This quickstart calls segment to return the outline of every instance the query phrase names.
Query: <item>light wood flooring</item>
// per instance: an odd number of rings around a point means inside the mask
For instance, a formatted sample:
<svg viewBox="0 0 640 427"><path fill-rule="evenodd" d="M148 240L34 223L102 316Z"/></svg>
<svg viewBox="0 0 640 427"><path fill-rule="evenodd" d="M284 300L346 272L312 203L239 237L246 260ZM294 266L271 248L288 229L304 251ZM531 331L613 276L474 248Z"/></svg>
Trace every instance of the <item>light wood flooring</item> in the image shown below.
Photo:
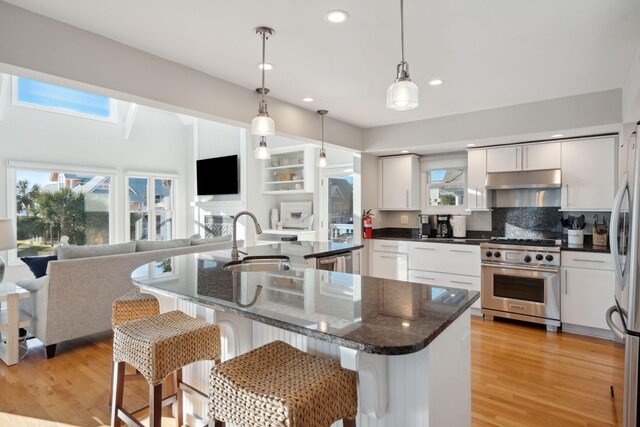
<svg viewBox="0 0 640 427"><path fill-rule="evenodd" d="M537 326L500 321L486 322L472 315L472 422L474 426L584 426L617 425L621 422L624 352L623 346L611 342L567 333L549 334ZM111 351L111 335L105 333L93 337L60 344L56 358L45 360L41 346L32 347L28 356L17 365L9 367L0 362L0 426L108 426L107 397L109 386ZM147 393L146 381L128 382L125 399L133 407L143 406ZM163 420L163 426L174 426L175 422L168 413ZM610 385L615 387L617 397L611 398Z"/></svg>

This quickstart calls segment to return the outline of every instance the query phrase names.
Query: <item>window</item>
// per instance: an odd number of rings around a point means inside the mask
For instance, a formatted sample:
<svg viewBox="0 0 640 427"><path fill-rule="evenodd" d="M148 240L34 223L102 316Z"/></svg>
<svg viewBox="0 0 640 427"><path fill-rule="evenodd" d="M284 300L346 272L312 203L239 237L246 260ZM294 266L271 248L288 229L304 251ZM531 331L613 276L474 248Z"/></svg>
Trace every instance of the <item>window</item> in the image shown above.
<svg viewBox="0 0 640 427"><path fill-rule="evenodd" d="M116 102L108 97L74 89L64 87L22 77L14 77L14 104L21 106L26 106L48 111L64 113L82 117L115 122L116 118Z"/></svg>
<svg viewBox="0 0 640 427"><path fill-rule="evenodd" d="M174 235L174 217L175 179L162 177L148 176L131 176L127 178L128 210L127 216L129 240L150 240L154 241L171 240ZM155 276L170 273L174 271L169 258L151 263L144 276Z"/></svg>
<svg viewBox="0 0 640 427"><path fill-rule="evenodd" d="M70 244L80 245L91 244L106 244L110 242L112 219L111 183L113 179L112 175L84 172L69 172L59 169L37 169L9 168L16 174L12 176L15 184L13 188L17 235L17 257L52 254L55 246L59 244L61 236L68 236Z"/></svg>
<svg viewBox="0 0 640 427"><path fill-rule="evenodd" d="M427 207L463 206L465 202L464 198L466 191L466 172L465 168L444 168L430 170L426 171L427 177L426 181L427 185L426 193L427 197Z"/></svg>

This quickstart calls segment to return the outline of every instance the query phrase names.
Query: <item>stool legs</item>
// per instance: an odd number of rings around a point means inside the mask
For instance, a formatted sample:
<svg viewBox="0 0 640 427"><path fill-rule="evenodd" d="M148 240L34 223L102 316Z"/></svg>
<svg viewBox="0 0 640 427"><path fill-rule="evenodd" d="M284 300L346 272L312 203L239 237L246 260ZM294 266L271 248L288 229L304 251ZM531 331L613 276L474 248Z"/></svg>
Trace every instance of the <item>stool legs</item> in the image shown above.
<svg viewBox="0 0 640 427"><path fill-rule="evenodd" d="M178 427L181 427L184 423L183 405L184 401L184 394L180 387L182 382L182 368L180 368L174 372L173 379L173 389L177 396L176 405L176 418Z"/></svg>
<svg viewBox="0 0 640 427"><path fill-rule="evenodd" d="M150 386L149 399L149 427L161 427L162 419L162 383L154 386Z"/></svg>
<svg viewBox="0 0 640 427"><path fill-rule="evenodd" d="M111 427L122 427L122 421L118 415L118 410L122 407L124 390L124 384L125 362L113 362L112 375L113 379L111 400L112 405L111 414Z"/></svg>
<svg viewBox="0 0 640 427"><path fill-rule="evenodd" d="M349 419L345 418L344 420L343 418L343 427L356 427L356 423L355 419Z"/></svg>

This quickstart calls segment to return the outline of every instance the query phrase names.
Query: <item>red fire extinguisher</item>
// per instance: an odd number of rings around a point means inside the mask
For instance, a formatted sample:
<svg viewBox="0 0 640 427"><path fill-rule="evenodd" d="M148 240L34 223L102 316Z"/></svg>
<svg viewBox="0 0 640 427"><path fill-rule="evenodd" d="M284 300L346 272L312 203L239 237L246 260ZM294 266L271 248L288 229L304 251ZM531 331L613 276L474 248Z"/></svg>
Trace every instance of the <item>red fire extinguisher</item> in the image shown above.
<svg viewBox="0 0 640 427"><path fill-rule="evenodd" d="M373 214L371 213L371 209L367 211L363 211L362 222L363 220L363 238L366 239L372 239L372 229L373 231L372 224Z"/></svg>

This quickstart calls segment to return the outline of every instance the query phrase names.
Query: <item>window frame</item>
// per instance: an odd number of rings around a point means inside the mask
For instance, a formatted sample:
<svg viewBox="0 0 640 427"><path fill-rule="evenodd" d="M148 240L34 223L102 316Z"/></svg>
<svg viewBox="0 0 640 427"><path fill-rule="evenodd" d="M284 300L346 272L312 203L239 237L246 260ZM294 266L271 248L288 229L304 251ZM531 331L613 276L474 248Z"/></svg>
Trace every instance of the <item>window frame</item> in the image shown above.
<svg viewBox="0 0 640 427"><path fill-rule="evenodd" d="M109 238L110 244L120 243L117 235L118 225L118 206L117 202L118 182L118 170L93 167L32 162L8 161L6 170L7 176L7 215L12 221L15 232L17 233L16 189L17 181L17 171L22 170L31 171L50 172L54 171L72 173L77 173L109 176L110 180L109 199ZM8 250L8 266L16 266L23 265L17 255L17 249Z"/></svg>
<svg viewBox="0 0 640 427"><path fill-rule="evenodd" d="M12 103L14 106L28 108L36 110L60 114L75 117L93 120L108 123L118 123L118 104L116 99L109 97L109 103L110 113L109 117L102 117L95 115L65 110L63 109L25 102L18 99L18 78L21 77L32 80L41 81L27 77L14 75L12 78ZM59 86L71 89L85 91L82 89L78 89L49 82L43 81L45 83ZM101 96L105 96L107 95L95 94Z"/></svg>
<svg viewBox="0 0 640 427"><path fill-rule="evenodd" d="M178 213L176 206L179 176L174 174L147 172L126 171L124 178L124 200L125 242L132 242L130 232L130 215L134 212L146 212L149 218L147 228L148 236L153 238L148 238L147 241L157 241L155 232L156 226L156 216L157 212L167 212L171 213L172 226L171 235L171 239L175 239L177 225L178 223ZM133 211L130 209L129 196L129 178L147 179L147 211ZM155 179L172 180L170 197L172 210L156 210L155 201ZM156 261L147 264L148 266L148 274L147 278L153 278L166 277L178 274L178 267L172 261L171 271L166 273L156 273L155 268Z"/></svg>

